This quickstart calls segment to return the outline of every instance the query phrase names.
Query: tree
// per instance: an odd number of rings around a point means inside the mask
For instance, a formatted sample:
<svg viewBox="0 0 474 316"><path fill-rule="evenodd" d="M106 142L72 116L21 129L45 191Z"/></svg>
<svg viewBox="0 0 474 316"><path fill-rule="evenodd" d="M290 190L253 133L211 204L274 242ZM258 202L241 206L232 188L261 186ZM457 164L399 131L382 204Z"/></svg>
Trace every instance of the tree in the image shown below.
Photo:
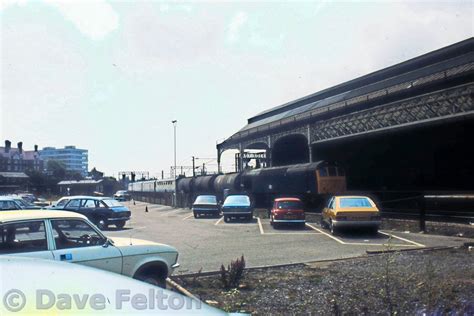
<svg viewBox="0 0 474 316"><path fill-rule="evenodd" d="M61 180L65 178L66 174L66 169L63 163L59 161L53 160L48 160L47 164L47 168L48 174L52 175L53 177L59 179L57 180Z"/></svg>

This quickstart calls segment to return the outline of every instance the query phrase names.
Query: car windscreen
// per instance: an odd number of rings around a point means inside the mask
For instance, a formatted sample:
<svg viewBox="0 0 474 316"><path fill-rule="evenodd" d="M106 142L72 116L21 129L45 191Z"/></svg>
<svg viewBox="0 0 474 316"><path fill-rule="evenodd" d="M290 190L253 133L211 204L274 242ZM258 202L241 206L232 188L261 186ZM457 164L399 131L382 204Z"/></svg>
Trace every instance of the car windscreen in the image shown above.
<svg viewBox="0 0 474 316"><path fill-rule="evenodd" d="M117 195L122 194L124 194L128 191L122 191L124 190L120 191L117 191L116 193Z"/></svg>
<svg viewBox="0 0 474 316"><path fill-rule="evenodd" d="M340 201L340 206L341 208L364 207L373 207L367 198L341 198Z"/></svg>
<svg viewBox="0 0 474 316"><path fill-rule="evenodd" d="M250 206L250 200L248 196L240 195L236 195L234 196L229 196L225 199L224 206L231 205Z"/></svg>
<svg viewBox="0 0 474 316"><path fill-rule="evenodd" d="M101 200L109 207L119 207L123 206L122 204L117 201L113 199L103 199L105 200Z"/></svg>
<svg viewBox="0 0 474 316"><path fill-rule="evenodd" d="M217 204L217 201L215 196L198 196L195 201L194 204Z"/></svg>
<svg viewBox="0 0 474 316"><path fill-rule="evenodd" d="M278 202L277 205L278 209L290 209L294 210L298 209L302 209L303 207L302 203L298 201L280 201L282 202Z"/></svg>

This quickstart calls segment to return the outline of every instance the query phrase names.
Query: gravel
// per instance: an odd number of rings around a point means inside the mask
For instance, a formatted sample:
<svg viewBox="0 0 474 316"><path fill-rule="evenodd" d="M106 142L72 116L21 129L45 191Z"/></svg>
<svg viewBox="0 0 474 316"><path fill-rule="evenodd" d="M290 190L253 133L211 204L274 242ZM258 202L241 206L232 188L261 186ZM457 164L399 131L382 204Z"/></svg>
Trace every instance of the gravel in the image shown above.
<svg viewBox="0 0 474 316"><path fill-rule="evenodd" d="M463 248L450 250L398 252L370 256L351 260L261 269L247 270L239 288L223 291L218 275L189 277L177 277L176 281L207 303L230 312L245 312L257 315L474 315L474 251Z"/></svg>

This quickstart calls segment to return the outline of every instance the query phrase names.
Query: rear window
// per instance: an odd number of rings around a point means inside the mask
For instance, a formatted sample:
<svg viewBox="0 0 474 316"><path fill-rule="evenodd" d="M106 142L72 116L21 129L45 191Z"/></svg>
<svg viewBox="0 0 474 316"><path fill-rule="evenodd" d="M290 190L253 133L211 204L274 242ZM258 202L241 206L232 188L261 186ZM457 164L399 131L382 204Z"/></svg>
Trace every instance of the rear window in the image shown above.
<svg viewBox="0 0 474 316"><path fill-rule="evenodd" d="M109 207L119 207L123 205L117 201L113 199L103 199L105 200L101 200Z"/></svg>
<svg viewBox="0 0 474 316"><path fill-rule="evenodd" d="M198 196L195 201L194 204L217 204L217 201L215 196Z"/></svg>
<svg viewBox="0 0 474 316"><path fill-rule="evenodd" d="M340 207L342 208L361 207L372 207L372 206L370 202L367 198L341 198L340 201Z"/></svg>
<svg viewBox="0 0 474 316"><path fill-rule="evenodd" d="M278 202L277 205L278 209L290 209L294 210L298 209L302 209L303 207L302 203L297 201L281 201L283 202Z"/></svg>
<svg viewBox="0 0 474 316"><path fill-rule="evenodd" d="M248 196L242 195L236 195L232 196L229 196L225 199L224 206L229 205L235 205L250 206L250 200Z"/></svg>

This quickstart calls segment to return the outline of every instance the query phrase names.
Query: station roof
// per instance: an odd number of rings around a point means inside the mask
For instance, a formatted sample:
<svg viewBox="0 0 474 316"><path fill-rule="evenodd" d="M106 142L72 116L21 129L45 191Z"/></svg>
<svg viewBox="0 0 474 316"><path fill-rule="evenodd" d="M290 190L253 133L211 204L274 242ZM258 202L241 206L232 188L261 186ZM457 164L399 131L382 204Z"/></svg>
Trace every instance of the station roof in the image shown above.
<svg viewBox="0 0 474 316"><path fill-rule="evenodd" d="M293 116L335 103L373 92L403 83L416 81L418 79L456 67L460 67L474 61L474 38L470 38L465 40L389 67L349 81L281 105L262 112L248 119L248 124L239 131L238 133Z"/></svg>

